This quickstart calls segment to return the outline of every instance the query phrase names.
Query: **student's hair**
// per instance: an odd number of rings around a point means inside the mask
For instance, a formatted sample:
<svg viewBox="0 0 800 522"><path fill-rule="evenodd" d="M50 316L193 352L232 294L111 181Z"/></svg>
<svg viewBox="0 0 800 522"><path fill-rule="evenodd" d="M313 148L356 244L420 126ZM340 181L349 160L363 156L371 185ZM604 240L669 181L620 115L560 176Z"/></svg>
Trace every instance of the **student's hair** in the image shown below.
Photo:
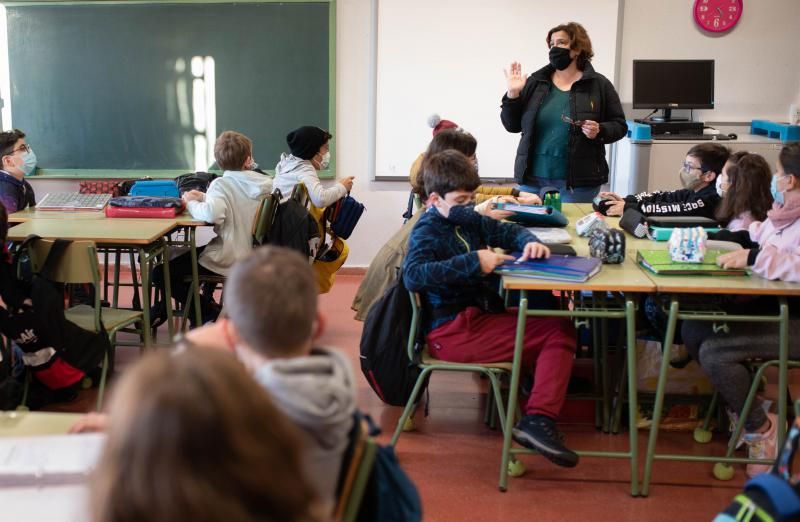
<svg viewBox="0 0 800 522"><path fill-rule="evenodd" d="M477 141L473 135L458 128L459 129L448 129L438 132L430 142L424 154L424 159L433 155L446 150L456 150L469 157L475 154L477 147ZM420 171L417 177L418 183L417 191L423 201L428 198L422 179L422 167Z"/></svg>
<svg viewBox="0 0 800 522"><path fill-rule="evenodd" d="M552 34L561 31L566 32L570 39L570 49L579 52L576 61L576 65L579 70L584 70L587 64L590 62L594 55L590 38L586 30L581 24L574 22L559 25L550 29L547 35L546 42L549 49Z"/></svg>
<svg viewBox="0 0 800 522"><path fill-rule="evenodd" d="M463 153L451 149L434 154L425 159L421 168L424 190L425 194L429 195L435 192L443 199L447 193L459 190L474 191L481 183L480 179L472 162Z"/></svg>
<svg viewBox="0 0 800 522"><path fill-rule="evenodd" d="M245 162L252 154L252 141L246 136L240 133L233 131L224 131L217 139L214 146L214 156L219 167L224 170L241 170Z"/></svg>
<svg viewBox="0 0 800 522"><path fill-rule="evenodd" d="M779 154L779 161L785 173L791 174L800 180L800 142L791 142L793 143L785 144Z"/></svg>
<svg viewBox="0 0 800 522"><path fill-rule="evenodd" d="M730 155L730 149L721 145L712 143L702 143L693 146L687 153L687 155L695 157L700 161L703 172L713 172L718 175L722 170Z"/></svg>
<svg viewBox="0 0 800 522"><path fill-rule="evenodd" d="M9 131L0 132L0 157L11 154L17 141L25 137L25 133L18 129L14 129Z"/></svg>
<svg viewBox="0 0 800 522"><path fill-rule="evenodd" d="M268 357L281 357L297 355L296 351L311 338L317 310L318 287L314 273L306 258L297 252L283 247L265 246L256 249L247 257L234 265L225 284L225 304L230 319L241 337L251 348Z"/></svg>
<svg viewBox="0 0 800 522"><path fill-rule="evenodd" d="M768 163L762 156L744 151L738 151L731 154L726 165L729 186L717 208L715 214L717 220L726 225L738 215L749 211L755 220L764 221L767 217L767 211L771 208L773 201L770 190L772 173Z"/></svg>
<svg viewBox="0 0 800 522"><path fill-rule="evenodd" d="M110 410L110 428L102 455L89 484L93 522L177 521L210 522L303 521L312 519L310 512L315 503L315 493L302 472L300 438L297 428L276 409L265 390L258 385L232 355L223 351L195 348L177 353L158 352L146 356L125 374L115 390Z"/></svg>

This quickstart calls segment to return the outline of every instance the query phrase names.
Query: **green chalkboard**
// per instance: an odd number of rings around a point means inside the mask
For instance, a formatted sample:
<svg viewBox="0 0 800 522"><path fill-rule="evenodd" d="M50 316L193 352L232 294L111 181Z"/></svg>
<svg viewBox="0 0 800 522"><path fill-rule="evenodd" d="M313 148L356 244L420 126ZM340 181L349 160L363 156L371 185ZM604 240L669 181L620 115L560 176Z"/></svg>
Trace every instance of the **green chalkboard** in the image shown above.
<svg viewBox="0 0 800 522"><path fill-rule="evenodd" d="M254 141L254 157L264 169L273 169L286 145L286 132L306 123L330 129L333 119L332 58L332 2L158 3L29 4L7 6L7 16L12 124L26 133L46 174L64 172L101 175L105 171L193 171L198 164L207 167L215 136L227 128L243 132Z"/></svg>

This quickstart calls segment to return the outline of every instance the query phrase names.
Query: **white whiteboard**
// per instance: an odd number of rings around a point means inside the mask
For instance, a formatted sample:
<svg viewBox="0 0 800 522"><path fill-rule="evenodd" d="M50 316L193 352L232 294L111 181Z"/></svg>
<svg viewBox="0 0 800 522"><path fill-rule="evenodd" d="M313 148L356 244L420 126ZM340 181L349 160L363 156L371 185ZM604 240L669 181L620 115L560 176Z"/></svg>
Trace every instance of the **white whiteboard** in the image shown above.
<svg viewBox="0 0 800 522"><path fill-rule="evenodd" d="M506 132L500 121L500 102L506 86L503 71L513 61L521 61L523 72L529 74L547 64L548 52L545 41L549 29L562 23L577 21L586 28L592 41L595 55L592 63L596 70L613 81L616 55L619 0L572 0L568 2L543 0L379 0L378 18L376 156L375 177L407 177L410 166L420 152L424 151L432 136L426 120L434 112L457 123L477 138L480 173L483 178L512 178L514 157L520 135Z"/></svg>

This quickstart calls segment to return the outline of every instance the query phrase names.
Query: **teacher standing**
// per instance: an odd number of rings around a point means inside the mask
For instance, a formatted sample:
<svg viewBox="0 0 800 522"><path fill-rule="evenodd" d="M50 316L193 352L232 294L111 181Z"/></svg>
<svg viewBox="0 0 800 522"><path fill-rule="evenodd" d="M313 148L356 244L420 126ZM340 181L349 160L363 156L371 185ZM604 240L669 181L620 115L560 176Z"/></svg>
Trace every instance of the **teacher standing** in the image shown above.
<svg viewBox="0 0 800 522"><path fill-rule="evenodd" d="M548 33L546 41L549 48L549 64L529 76L523 75L521 64L515 61L505 73L508 85L507 92L502 98L501 120L506 130L515 133L522 133L515 160L514 175L522 191L537 193L544 185L559 188L563 202L590 202L599 192L600 186L608 181L608 165L605 158L605 146L626 136L627 126L619 98L611 82L592 68L591 61L593 54L591 41L583 25L573 22L552 28Z"/></svg>

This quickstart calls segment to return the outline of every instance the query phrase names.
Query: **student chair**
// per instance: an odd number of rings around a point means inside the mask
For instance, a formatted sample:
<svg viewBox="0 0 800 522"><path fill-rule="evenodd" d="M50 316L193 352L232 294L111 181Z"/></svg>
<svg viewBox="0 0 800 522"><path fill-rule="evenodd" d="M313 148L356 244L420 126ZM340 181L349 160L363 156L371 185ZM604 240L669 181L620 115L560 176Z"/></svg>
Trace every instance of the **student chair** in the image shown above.
<svg viewBox="0 0 800 522"><path fill-rule="evenodd" d="M369 434L368 421L359 415L354 416L356 421L350 434L350 444L342 462L348 463L343 465L338 492L338 497L334 513L334 521L339 522L356 522L364 494L373 466L377 449L377 444Z"/></svg>
<svg viewBox="0 0 800 522"><path fill-rule="evenodd" d="M261 246L269 243L270 236L270 232L274 223L282 196L279 189L275 189L272 193L263 198L256 212L251 228L251 232L253 239L253 247ZM190 284L187 299L183 306L184 312L181 319L180 331L186 331L188 321L188 317L185 311L189 309L189 305L194 296L194 285L190 276L187 280ZM198 280L199 284L213 285L215 289L218 286L223 286L226 280L225 276L215 275L199 275ZM220 302L223 306L225 302Z"/></svg>
<svg viewBox="0 0 800 522"><path fill-rule="evenodd" d="M727 445L726 458L732 457L744 429L744 421L749 415L756 395L764 377L764 372L770 367L779 367L780 361L776 359L762 361L758 363L753 363L752 369L754 369L752 383L745 402ZM697 443L709 443L713 436L709 428L711 418L718 401L718 392L715 391L702 427L696 428L692 436ZM735 470L731 464L719 462L713 466L713 476L719 480L726 481L733 478ZM787 361L788 370L800 368L800 361ZM787 402L791 404L790 390L779 390L779 392L788 394ZM780 423L787 419L779 419Z"/></svg>
<svg viewBox="0 0 800 522"><path fill-rule="evenodd" d="M435 371L464 372L477 373L485 376L489 379L490 387L485 421L492 424L496 413L499 418L502 433L511 428L505 425L506 414L501 391L500 380L503 376L510 376L512 369L512 362L480 363L469 364L448 362L436 359L431 356L426 344L419 357L415 352L415 345L421 325L420 312L422 307L420 295L414 292L409 292L412 309L412 317L407 348L407 354L410 360L422 370L416 382L402 415L399 420L390 444L395 447L402 432L413 430L413 416L422 387L428 380L431 373ZM509 463L508 472L510 476L519 476L523 474L525 469L521 461L512 459Z"/></svg>
<svg viewBox="0 0 800 522"><path fill-rule="evenodd" d="M60 262L49 276L54 282L74 284L92 283L94 290L94 305L77 305L65 311L66 318L85 330L98 332L105 328L110 340L112 353L104 356L96 406L98 412L102 407L105 386L109 365L113 366L114 350L117 332L138 323L143 324L143 312L100 306L100 273L95 244L90 241L75 241L68 246ZM39 273L54 242L53 240L38 239L30 247L31 266L34 273ZM150 345L149 332L137 327L134 331L144 336L144 346ZM25 405L28 384L27 379L22 406Z"/></svg>

